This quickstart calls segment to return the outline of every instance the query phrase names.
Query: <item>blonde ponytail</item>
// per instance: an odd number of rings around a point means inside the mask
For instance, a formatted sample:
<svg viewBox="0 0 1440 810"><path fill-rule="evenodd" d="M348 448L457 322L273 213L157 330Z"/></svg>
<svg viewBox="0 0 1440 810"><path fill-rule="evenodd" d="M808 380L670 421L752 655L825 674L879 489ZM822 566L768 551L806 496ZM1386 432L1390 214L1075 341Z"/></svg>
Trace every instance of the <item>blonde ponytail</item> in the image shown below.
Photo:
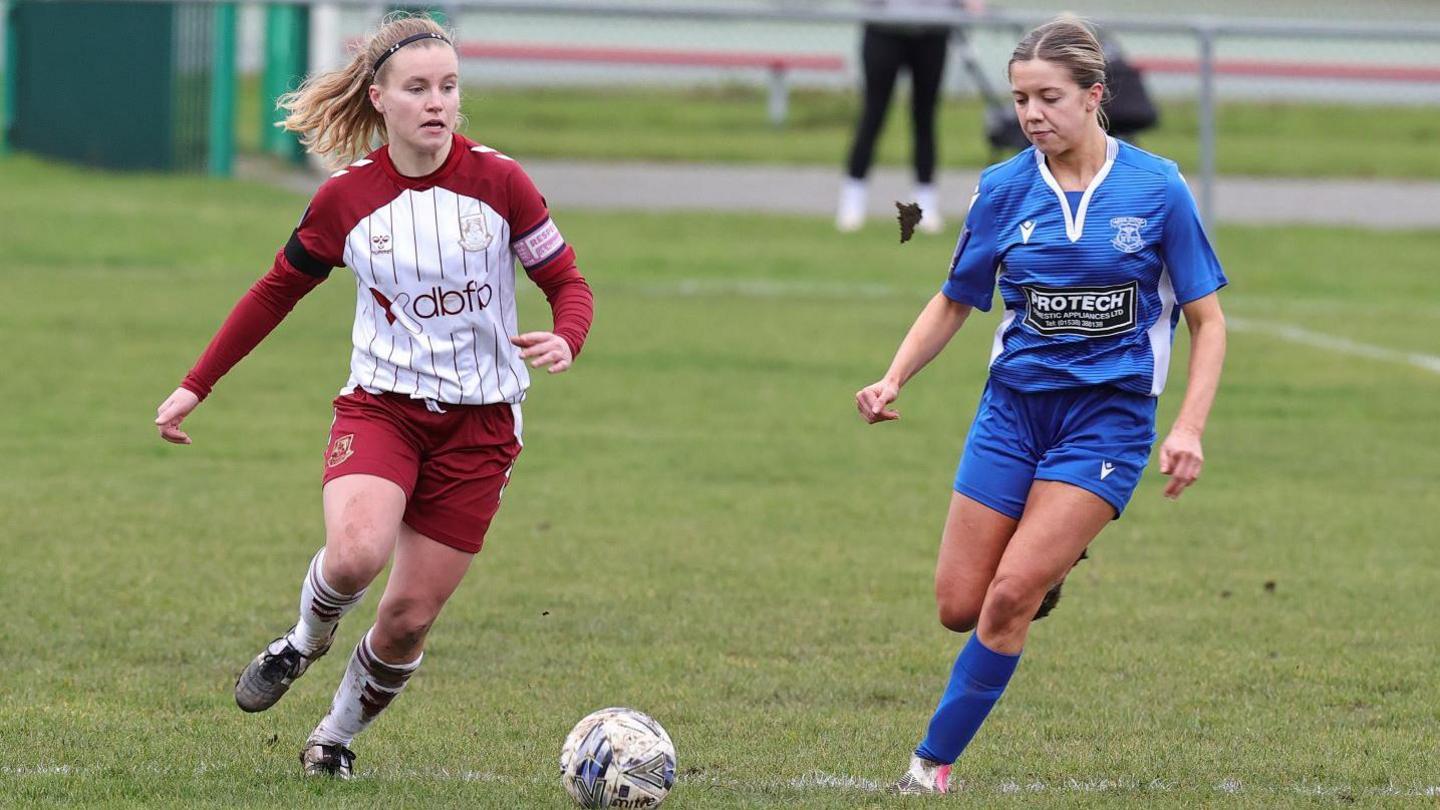
<svg viewBox="0 0 1440 810"><path fill-rule="evenodd" d="M331 168L339 168L366 154L386 139L384 119L369 101L368 89L381 78L372 73L372 67L393 45L412 35L430 33L453 39L446 30L428 16L397 12L386 17L377 31L357 48L344 68L310 76L294 91L283 94L277 101L277 108L287 111L286 118L275 126L299 134L299 140L309 153L319 155ZM445 44L436 40L425 40L405 47L437 47ZM381 65L381 75L387 66Z"/></svg>

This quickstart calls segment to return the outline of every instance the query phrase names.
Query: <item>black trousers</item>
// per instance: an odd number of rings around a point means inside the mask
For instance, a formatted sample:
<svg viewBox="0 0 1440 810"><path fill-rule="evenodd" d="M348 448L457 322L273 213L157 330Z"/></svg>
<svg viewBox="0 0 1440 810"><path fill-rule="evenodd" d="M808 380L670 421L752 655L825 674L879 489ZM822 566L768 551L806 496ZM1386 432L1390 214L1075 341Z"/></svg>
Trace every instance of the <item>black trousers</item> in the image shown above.
<svg viewBox="0 0 1440 810"><path fill-rule="evenodd" d="M949 32L943 29L906 30L867 25L864 29L862 45L864 76L864 102L848 161L848 173L851 178L864 179L872 163L875 143L883 127L886 113L901 67L908 69L911 79L911 116L914 141L912 154L917 183L932 183L936 163L935 126L936 111L947 52Z"/></svg>

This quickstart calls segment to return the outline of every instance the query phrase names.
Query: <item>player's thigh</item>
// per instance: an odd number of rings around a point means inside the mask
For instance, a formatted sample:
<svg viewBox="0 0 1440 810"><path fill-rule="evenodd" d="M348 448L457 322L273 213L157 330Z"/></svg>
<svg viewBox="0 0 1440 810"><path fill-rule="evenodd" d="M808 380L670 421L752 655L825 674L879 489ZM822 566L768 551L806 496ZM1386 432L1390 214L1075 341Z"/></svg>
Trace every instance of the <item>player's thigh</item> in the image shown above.
<svg viewBox="0 0 1440 810"><path fill-rule="evenodd" d="M394 564L379 606L382 621L403 625L406 630L424 629L432 622L466 575L475 555L427 536L406 524L402 524L396 546Z"/></svg>
<svg viewBox="0 0 1440 810"><path fill-rule="evenodd" d="M942 622L953 629L963 629L974 624L991 581L1019 521L958 492L954 491L942 537L935 577L936 600L940 609Z"/></svg>
<svg viewBox="0 0 1440 810"><path fill-rule="evenodd" d="M406 493L399 485L386 478L368 474L351 474L330 479L324 486L322 499L326 532L326 573L342 572L340 579L364 579L357 586L362 587L382 569L394 548L407 502Z"/></svg>
<svg viewBox="0 0 1440 810"><path fill-rule="evenodd" d="M359 390L334 399L334 413L322 476L326 542L325 574L334 586L364 587L389 559L410 494L414 488L420 457L413 421L405 411L406 403L398 399Z"/></svg>
<svg viewBox="0 0 1440 810"><path fill-rule="evenodd" d="M1032 486L1024 512L995 570L991 589L1006 589L1008 598L1039 601L1050 587L1063 580L1081 554L1116 514L1110 502L1089 490L1059 481L1036 480Z"/></svg>

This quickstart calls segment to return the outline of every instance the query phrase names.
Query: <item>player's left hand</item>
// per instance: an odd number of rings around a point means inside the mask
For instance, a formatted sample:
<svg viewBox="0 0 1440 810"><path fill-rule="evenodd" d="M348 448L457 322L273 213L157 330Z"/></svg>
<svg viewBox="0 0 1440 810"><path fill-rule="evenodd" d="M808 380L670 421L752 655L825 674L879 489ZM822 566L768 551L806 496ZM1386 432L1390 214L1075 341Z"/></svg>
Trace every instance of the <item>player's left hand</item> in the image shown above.
<svg viewBox="0 0 1440 810"><path fill-rule="evenodd" d="M520 356L528 361L531 366L536 368L548 366L548 373L555 374L566 370L573 364L573 355L567 342L562 338L550 332L529 332L512 337L509 342L522 349Z"/></svg>
<svg viewBox="0 0 1440 810"><path fill-rule="evenodd" d="M1203 455L1200 435L1192 429L1177 427L1172 429L1160 448L1160 472L1171 477L1164 490L1164 496L1171 499L1177 499L1186 488L1197 481L1203 465Z"/></svg>

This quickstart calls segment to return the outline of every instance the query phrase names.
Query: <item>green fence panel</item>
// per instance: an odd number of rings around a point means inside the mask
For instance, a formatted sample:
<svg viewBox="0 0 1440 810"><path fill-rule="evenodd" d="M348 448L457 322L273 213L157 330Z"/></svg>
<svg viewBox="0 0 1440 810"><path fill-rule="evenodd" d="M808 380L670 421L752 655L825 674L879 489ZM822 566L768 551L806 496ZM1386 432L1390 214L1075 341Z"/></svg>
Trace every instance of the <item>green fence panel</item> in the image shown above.
<svg viewBox="0 0 1440 810"><path fill-rule="evenodd" d="M211 9L208 5L143 2L81 2L14 0L9 17L7 58L13 95L6 98L12 112L9 143L14 148L108 168L175 170L203 169L207 155L210 82Z"/></svg>
<svg viewBox="0 0 1440 810"><path fill-rule="evenodd" d="M18 73L16 60L18 53L16 42L16 30L13 17L15 5L0 3L0 12L6 15L5 38L5 57L3 67L3 86L0 86L0 93L3 93L3 104L0 104L0 156L9 151L12 138L11 129L14 121L15 83Z"/></svg>
<svg viewBox="0 0 1440 810"><path fill-rule="evenodd" d="M304 156L304 151L295 135L273 125L283 119L284 112L276 108L276 102L281 95L297 88L304 79L308 66L308 8L294 5L272 4L266 10L265 62L261 88L262 122L261 146L264 151L299 162Z"/></svg>
<svg viewBox="0 0 1440 810"><path fill-rule="evenodd" d="M219 3L214 9L213 49L209 127L209 154L207 163L209 174L217 176L228 176L232 170L235 139L235 124L237 11L234 3Z"/></svg>

